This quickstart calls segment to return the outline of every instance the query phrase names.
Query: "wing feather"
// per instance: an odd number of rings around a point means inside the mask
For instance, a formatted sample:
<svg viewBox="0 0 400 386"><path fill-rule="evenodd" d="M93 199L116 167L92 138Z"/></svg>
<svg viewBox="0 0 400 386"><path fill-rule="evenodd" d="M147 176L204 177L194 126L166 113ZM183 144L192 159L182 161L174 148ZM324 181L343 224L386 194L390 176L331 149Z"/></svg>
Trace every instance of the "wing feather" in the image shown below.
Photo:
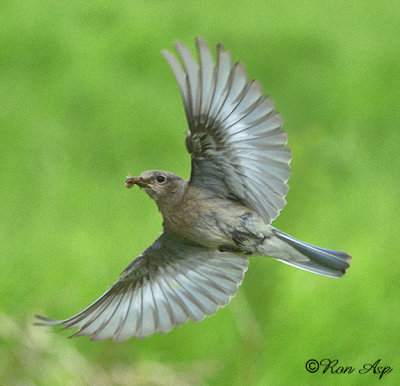
<svg viewBox="0 0 400 386"><path fill-rule="evenodd" d="M64 320L53 320L42 317L37 317L42 321L36 324L51 326L62 324L68 329L79 328L73 336L89 335L91 340L100 341L111 338L119 343L135 335L138 338L146 338L155 332L168 333L172 328L188 321L200 321L216 312L218 308L225 306L236 293L247 269L248 261L246 256L214 250L187 244L185 240L176 236L163 234L141 255L130 264L122 273L120 278L110 289L91 305L76 315Z"/></svg>
<svg viewBox="0 0 400 386"><path fill-rule="evenodd" d="M192 158L192 171L190 184L213 191L216 195L237 200L258 212L268 224L274 220L286 203L284 199L288 191L287 183L290 173L290 165L291 156L290 149L286 146L287 137L282 128L283 122L278 112L274 110L274 102L263 94L262 87L258 81L249 81L245 67L239 62L233 65L229 51L225 51L222 44L217 45L217 62L215 66L209 47L203 39L197 37L196 42L200 66L196 61L186 46L181 42L175 43L183 68L169 51L162 51L175 74L181 92L190 131L187 140L187 146Z"/></svg>

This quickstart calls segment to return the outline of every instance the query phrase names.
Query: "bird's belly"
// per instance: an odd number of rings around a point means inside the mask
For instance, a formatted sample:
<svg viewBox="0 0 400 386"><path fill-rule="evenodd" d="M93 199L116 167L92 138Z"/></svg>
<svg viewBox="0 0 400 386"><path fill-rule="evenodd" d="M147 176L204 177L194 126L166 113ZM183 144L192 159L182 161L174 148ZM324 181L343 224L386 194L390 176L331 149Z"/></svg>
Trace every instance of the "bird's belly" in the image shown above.
<svg viewBox="0 0 400 386"><path fill-rule="evenodd" d="M237 243L233 239L235 231L243 227L243 218L247 216L252 217L252 222L259 223L261 227L265 227L265 225L260 217L255 213L243 206L226 200L216 200L214 199L204 206L204 201L200 202L196 206L192 201L189 207L181 206L178 218L176 215L166 223L168 229L192 241L205 246L217 248L221 246L228 246L237 247Z"/></svg>
<svg viewBox="0 0 400 386"><path fill-rule="evenodd" d="M193 212L189 218L189 216L178 224L171 224L168 228L172 230L176 233L190 240L202 245L216 248L221 245L229 245L233 242L228 226L224 225L211 213L198 216L193 216Z"/></svg>

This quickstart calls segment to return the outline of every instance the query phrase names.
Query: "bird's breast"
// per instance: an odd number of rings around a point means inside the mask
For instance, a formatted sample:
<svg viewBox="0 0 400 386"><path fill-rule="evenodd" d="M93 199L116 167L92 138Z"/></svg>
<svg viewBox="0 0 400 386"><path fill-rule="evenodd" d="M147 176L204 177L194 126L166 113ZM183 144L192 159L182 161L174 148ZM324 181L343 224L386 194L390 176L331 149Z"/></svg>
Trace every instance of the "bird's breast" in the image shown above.
<svg viewBox="0 0 400 386"><path fill-rule="evenodd" d="M235 245L232 236L234 230L240 226L241 216L249 211L249 209L237 203L230 200L207 196L197 190L185 195L184 199L167 213L163 213L164 217L164 228L190 240L205 246L217 248L221 245Z"/></svg>

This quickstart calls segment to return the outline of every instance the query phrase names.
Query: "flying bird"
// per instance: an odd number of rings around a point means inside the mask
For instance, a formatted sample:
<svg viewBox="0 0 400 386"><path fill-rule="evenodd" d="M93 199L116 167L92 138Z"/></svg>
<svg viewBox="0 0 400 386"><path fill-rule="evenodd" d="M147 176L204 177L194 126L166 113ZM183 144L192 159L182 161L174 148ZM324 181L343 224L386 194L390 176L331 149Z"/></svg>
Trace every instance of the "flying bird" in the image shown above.
<svg viewBox="0 0 400 386"><path fill-rule="evenodd" d="M136 185L147 193L156 203L163 217L163 232L150 247L128 265L119 278L101 297L81 312L65 320L55 320L36 315L41 321L35 324L48 326L63 325L66 329L79 328L73 336L89 335L91 340L100 341L110 338L119 343L133 336L144 338L156 332L165 333L189 320L200 321L228 304L237 291L247 269L250 255L266 256L306 271L330 277L341 277L349 267L351 256L344 252L321 248L300 241L270 225L286 204L291 155L281 117L257 80L249 81L244 66L240 62L232 64L230 53L222 44L217 44L216 65L208 45L202 38L196 38L196 45L200 62L196 61L186 46L180 41L174 42L180 61L166 49L162 51L174 74L179 87L189 128L186 138L186 147L191 156L191 175L188 181L168 171L154 170L145 171L138 177L126 178L126 186L130 188Z"/></svg>

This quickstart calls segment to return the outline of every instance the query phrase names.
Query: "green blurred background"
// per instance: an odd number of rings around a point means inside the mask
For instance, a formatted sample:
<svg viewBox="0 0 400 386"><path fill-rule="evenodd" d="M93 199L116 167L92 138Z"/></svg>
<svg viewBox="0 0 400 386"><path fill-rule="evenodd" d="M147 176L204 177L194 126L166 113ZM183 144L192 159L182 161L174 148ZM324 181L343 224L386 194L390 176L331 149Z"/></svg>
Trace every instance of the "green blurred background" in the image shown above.
<svg viewBox="0 0 400 386"><path fill-rule="evenodd" d="M384 384L400 384L399 238L400 48L400 2L352 1L256 1L249 2L103 1L2 1L0 8L0 249L0 384L92 385L208 385L369 384L378 382L378 374L307 374L304 363L309 359L338 359L340 365L358 368L379 359L394 370L383 378ZM335 280L306 273L264 258L252 258L243 285L229 306L199 324L190 323L165 335L157 334L143 341L132 339L122 344L90 342L87 338L69 339L70 331L54 332L31 326L35 312L62 319L81 310L113 284L124 267L156 238L161 230L161 218L154 204L143 192L124 188L124 177L148 169L166 169L189 178L190 164L184 145L185 118L175 79L159 51L172 48L177 37L193 48L196 35L204 37L212 47L222 40L231 51L232 57L245 63L250 77L259 79L283 116L293 156L288 205L273 225L317 246L346 250L353 255L352 267L343 279Z"/></svg>

